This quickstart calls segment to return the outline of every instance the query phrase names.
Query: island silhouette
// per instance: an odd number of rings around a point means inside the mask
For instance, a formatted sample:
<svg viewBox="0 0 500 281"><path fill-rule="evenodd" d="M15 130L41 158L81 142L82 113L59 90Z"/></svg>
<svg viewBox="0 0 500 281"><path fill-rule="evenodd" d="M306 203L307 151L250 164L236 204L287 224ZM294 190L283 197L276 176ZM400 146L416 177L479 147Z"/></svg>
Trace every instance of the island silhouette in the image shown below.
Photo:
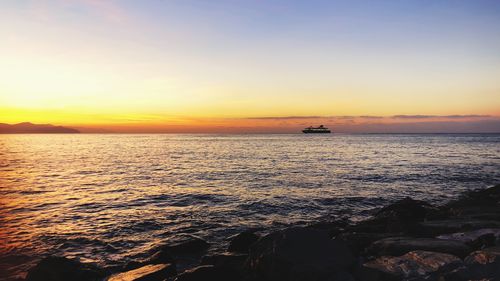
<svg viewBox="0 0 500 281"><path fill-rule="evenodd" d="M28 122L23 122L16 124L10 124L0 123L0 134L17 134L28 133L35 134L52 133L63 134L80 133L80 131L76 129L61 126L57 126L50 124L35 124Z"/></svg>

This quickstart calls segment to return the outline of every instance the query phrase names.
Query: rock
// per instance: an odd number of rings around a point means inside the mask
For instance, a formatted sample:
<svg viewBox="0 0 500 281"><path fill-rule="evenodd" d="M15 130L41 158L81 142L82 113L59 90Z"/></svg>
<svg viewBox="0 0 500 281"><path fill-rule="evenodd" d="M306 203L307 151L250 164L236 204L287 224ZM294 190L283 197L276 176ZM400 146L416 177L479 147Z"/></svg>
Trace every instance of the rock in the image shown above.
<svg viewBox="0 0 500 281"><path fill-rule="evenodd" d="M496 241L500 238L500 228L488 228L467 232L462 232L437 236L438 239L454 240L462 242L468 245L473 249L482 249L482 248L495 246Z"/></svg>
<svg viewBox="0 0 500 281"><path fill-rule="evenodd" d="M358 266L354 269L353 274L355 278L355 280L360 281L392 281L393 276L390 276L390 275L375 269L370 268L363 265L359 266ZM400 279L399 277L396 279ZM384 275L386 276L381 276Z"/></svg>
<svg viewBox="0 0 500 281"><path fill-rule="evenodd" d="M500 247L492 247L477 251L472 253L464 259L464 266L449 272L445 276L445 281L485 280L500 280Z"/></svg>
<svg viewBox="0 0 500 281"><path fill-rule="evenodd" d="M428 236L436 236L444 234L477 230L485 228L500 228L500 222L498 221L481 220L460 218L460 219L443 220L439 220L429 221L419 223L417 227L420 234Z"/></svg>
<svg viewBox="0 0 500 281"><path fill-rule="evenodd" d="M242 270L245 262L247 260L248 256L247 254L218 254L216 255L204 256L201 261L202 266L203 265L213 265L217 267L232 268L230 269L238 270Z"/></svg>
<svg viewBox="0 0 500 281"><path fill-rule="evenodd" d="M472 253L468 256L465 259L465 263L468 264L482 264L484 265L493 263L498 262L500 262L500 247L491 247L482 250L476 251Z"/></svg>
<svg viewBox="0 0 500 281"><path fill-rule="evenodd" d="M302 280L324 280L340 272L354 264L354 257L345 242L340 240L333 240L329 238L326 232L310 228L295 227L272 233L262 238L251 247L249 257L246 264L247 270L258 280L267 280L269 281L278 280L282 281L291 280L297 281Z"/></svg>
<svg viewBox="0 0 500 281"><path fill-rule="evenodd" d="M117 274L114 275L107 279L107 281L162 281L169 277L176 276L176 270L175 265L169 264L151 264L153 265L148 265L129 271Z"/></svg>
<svg viewBox="0 0 500 281"><path fill-rule="evenodd" d="M202 239L195 236L188 236L190 237L182 241L169 245L164 246L164 249L168 250L172 255L179 255L197 253L205 251L209 246L210 246L208 242L207 242Z"/></svg>
<svg viewBox="0 0 500 281"><path fill-rule="evenodd" d="M374 214L373 218L360 222L355 225L348 228L347 230L351 232L378 233L413 233L416 223L423 221L426 219L439 217L439 209L438 209L423 201L414 200L410 198L406 198L382 208Z"/></svg>
<svg viewBox="0 0 500 281"><path fill-rule="evenodd" d="M148 264L159 264L174 263L174 259L168 247L163 247L165 248L161 248L154 253L151 257L139 265Z"/></svg>
<svg viewBox="0 0 500 281"><path fill-rule="evenodd" d="M216 267L211 265L204 265L188 270L177 276L176 281L205 281L209 280L220 281L237 281L241 279L241 276L239 276L235 273L223 268Z"/></svg>
<svg viewBox="0 0 500 281"><path fill-rule="evenodd" d="M337 238L346 242L350 249L356 254L361 254L365 249L367 247L376 241L384 238L400 236L400 234L388 233L364 233L348 232L338 234Z"/></svg>
<svg viewBox="0 0 500 281"><path fill-rule="evenodd" d="M331 238L335 237L339 234L348 226L348 222L345 220L336 220L332 221L325 221L315 222L307 225L307 227L315 229L320 230L326 231Z"/></svg>
<svg viewBox="0 0 500 281"><path fill-rule="evenodd" d="M396 256L402 255L408 252L418 250L428 251L444 253L455 255L461 257L465 257L472 250L466 245L459 241L430 238L395 237L387 238L376 241L369 247L368 251L374 255L383 256L383 255Z"/></svg>
<svg viewBox="0 0 500 281"><path fill-rule="evenodd" d="M480 206L484 207L493 206L500 206L500 184L490 188L475 190L464 193L459 199L451 202L445 205L448 208L453 208L458 209L469 206Z"/></svg>
<svg viewBox="0 0 500 281"><path fill-rule="evenodd" d="M366 267L380 272L380 276L381 280L399 280L405 278L423 277L436 272L442 268L459 267L463 262L457 257L452 255L434 252L424 251L412 251L402 256L396 257L380 257L375 260L365 263L364 266Z"/></svg>
<svg viewBox="0 0 500 281"><path fill-rule="evenodd" d="M256 234L252 232L248 231L245 231L233 237L232 238L229 245L228 250L230 252L244 253L248 253L250 246L256 242L260 237Z"/></svg>
<svg viewBox="0 0 500 281"><path fill-rule="evenodd" d="M26 277L26 281L69 281L67 280L76 281L88 281L101 280L105 275L103 271L97 267L89 264L84 264L77 261L61 257L48 257L41 260L37 265L30 269Z"/></svg>
<svg viewBox="0 0 500 281"><path fill-rule="evenodd" d="M432 206L428 203L423 201L412 199L408 197L406 198L384 207L375 214L374 218L396 218L402 221L422 221L427 218L428 218L438 210L438 209Z"/></svg>

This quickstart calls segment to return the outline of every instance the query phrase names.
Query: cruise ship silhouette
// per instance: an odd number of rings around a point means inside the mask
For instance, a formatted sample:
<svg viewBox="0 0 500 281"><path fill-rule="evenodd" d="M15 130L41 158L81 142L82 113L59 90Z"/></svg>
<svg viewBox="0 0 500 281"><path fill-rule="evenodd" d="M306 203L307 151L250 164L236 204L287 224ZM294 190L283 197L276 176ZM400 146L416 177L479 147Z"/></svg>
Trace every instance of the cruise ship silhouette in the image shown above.
<svg viewBox="0 0 500 281"><path fill-rule="evenodd" d="M320 127L308 127L303 130L302 131L302 132L307 134L312 133L331 133L331 132L328 128L323 126L323 125L318 126Z"/></svg>

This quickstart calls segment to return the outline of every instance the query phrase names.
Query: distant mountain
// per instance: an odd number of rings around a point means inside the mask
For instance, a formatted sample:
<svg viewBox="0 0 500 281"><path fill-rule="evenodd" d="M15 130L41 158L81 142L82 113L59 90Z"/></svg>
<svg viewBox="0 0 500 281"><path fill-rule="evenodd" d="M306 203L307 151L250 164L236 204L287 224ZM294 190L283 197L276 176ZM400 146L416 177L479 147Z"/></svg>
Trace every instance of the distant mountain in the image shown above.
<svg viewBox="0 0 500 281"><path fill-rule="evenodd" d="M78 130L71 128L59 126L55 126L50 124L34 124L27 122L16 124L11 124L13 125L8 124L0 123L0 134L11 134L30 133L34 134L49 133L81 133Z"/></svg>

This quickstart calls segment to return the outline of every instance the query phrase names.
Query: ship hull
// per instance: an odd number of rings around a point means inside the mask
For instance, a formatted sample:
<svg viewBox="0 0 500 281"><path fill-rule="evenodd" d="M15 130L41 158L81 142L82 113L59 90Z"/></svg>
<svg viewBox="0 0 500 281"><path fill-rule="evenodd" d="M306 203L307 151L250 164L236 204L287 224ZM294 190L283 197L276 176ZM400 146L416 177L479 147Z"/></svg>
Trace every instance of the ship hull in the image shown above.
<svg viewBox="0 0 500 281"><path fill-rule="evenodd" d="M332 132L330 130L320 131L311 131L303 130L302 132L306 134L328 134Z"/></svg>

